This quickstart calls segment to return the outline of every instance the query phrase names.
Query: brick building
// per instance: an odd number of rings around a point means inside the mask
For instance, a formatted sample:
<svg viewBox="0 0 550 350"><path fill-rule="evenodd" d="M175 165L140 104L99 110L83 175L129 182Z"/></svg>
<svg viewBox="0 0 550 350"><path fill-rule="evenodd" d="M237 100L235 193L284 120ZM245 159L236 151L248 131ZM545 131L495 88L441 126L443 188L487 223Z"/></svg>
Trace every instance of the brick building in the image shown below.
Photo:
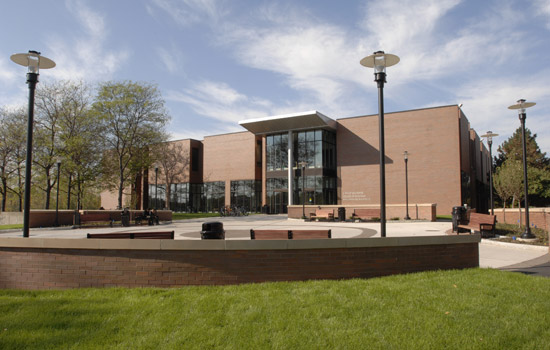
<svg viewBox="0 0 550 350"><path fill-rule="evenodd" d="M253 211L266 210L271 213L287 213L289 206L306 204L310 206L344 206L379 205L379 157L378 114L338 119L332 119L316 111L301 113L247 120L238 123L247 131L205 137L203 141L193 140L174 141L187 158L186 165L170 186L170 209L177 211L216 211L223 205L244 206ZM409 152L408 169L409 204L437 204L437 214L450 214L453 206L467 204L481 212L486 212L488 207L488 176L490 161L488 152L458 105L385 113L386 179L386 205L405 205L405 172L404 151ZM135 207L167 207L164 176L161 168L156 172L151 168L136 180L133 202ZM115 196L106 192L102 194L102 207L116 208ZM299 164L305 164L304 178Z"/></svg>

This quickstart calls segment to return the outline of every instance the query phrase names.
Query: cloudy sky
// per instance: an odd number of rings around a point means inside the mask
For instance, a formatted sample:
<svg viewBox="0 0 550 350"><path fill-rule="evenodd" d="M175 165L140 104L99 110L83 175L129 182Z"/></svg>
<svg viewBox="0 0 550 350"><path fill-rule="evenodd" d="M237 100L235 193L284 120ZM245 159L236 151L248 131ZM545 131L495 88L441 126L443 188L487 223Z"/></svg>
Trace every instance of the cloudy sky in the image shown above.
<svg viewBox="0 0 550 350"><path fill-rule="evenodd" d="M527 127L537 134L539 146L550 155L550 0L390 0L378 1L290 0L286 1L236 0L45 0L12 1L3 0L0 13L0 106L26 105L25 69L9 61L10 54L35 50L58 63L56 68L41 72L41 82L57 79L81 79L92 84L110 80L130 80L156 83L165 99L172 119L169 129L174 139L189 138L201 139L205 136L243 130L236 122L246 119L315 110L335 119L377 113L377 91L372 71L359 64L360 59L380 49L398 55L402 62L389 69L385 91L385 111L389 112L460 103L472 126L480 135L489 130L501 134L495 141L496 146L510 136L520 124L516 112L506 108L521 98L538 103L527 111Z"/></svg>

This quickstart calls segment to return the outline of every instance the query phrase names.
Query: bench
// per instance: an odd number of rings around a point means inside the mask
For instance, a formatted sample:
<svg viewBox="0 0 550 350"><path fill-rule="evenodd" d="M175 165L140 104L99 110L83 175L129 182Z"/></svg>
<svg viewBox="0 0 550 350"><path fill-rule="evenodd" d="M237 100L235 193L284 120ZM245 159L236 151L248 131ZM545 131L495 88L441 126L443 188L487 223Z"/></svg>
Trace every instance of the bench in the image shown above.
<svg viewBox="0 0 550 350"><path fill-rule="evenodd" d="M109 212L102 213L96 212L91 213L75 214L75 218L74 223L80 227L87 223L97 223L108 224L112 228L115 221L111 216ZM76 219L77 215L79 215L79 221Z"/></svg>
<svg viewBox="0 0 550 350"><path fill-rule="evenodd" d="M87 236L88 239L98 238L103 239L174 239L174 231L160 231L156 232L128 232L106 233L88 233Z"/></svg>
<svg viewBox="0 0 550 350"><path fill-rule="evenodd" d="M324 219L334 221L334 210L332 209L315 209L315 214L311 213L310 216L310 220L316 219L316 220L320 219Z"/></svg>
<svg viewBox="0 0 550 350"><path fill-rule="evenodd" d="M331 235L331 230L329 229L327 230L291 230L292 239L298 240L309 239L321 239L332 238Z"/></svg>
<svg viewBox="0 0 550 350"><path fill-rule="evenodd" d="M458 225L459 228L467 229L471 231L475 231L480 232L482 235L486 232L490 232L493 236L496 223L496 216L494 215L483 214L479 213L471 212L469 216L469 219L467 223Z"/></svg>
<svg viewBox="0 0 550 350"><path fill-rule="evenodd" d="M320 239L331 238L331 230L265 230L257 230L251 229L250 234L251 240L278 240L295 239L299 240L308 239Z"/></svg>
<svg viewBox="0 0 550 350"><path fill-rule="evenodd" d="M380 218L381 214L381 213L380 209L354 209L354 213L352 215L352 219L355 220L357 219L362 221L365 220L371 220L375 218Z"/></svg>

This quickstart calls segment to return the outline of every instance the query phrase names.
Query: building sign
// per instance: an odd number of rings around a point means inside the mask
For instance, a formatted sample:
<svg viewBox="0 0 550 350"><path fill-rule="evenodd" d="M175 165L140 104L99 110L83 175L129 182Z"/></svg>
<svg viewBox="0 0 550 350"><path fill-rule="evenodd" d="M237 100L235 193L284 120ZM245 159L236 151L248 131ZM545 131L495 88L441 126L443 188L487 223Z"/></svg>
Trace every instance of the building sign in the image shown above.
<svg viewBox="0 0 550 350"><path fill-rule="evenodd" d="M342 200L345 201L361 201L370 200L370 198L366 197L366 195L362 191L360 192L345 192L344 191Z"/></svg>

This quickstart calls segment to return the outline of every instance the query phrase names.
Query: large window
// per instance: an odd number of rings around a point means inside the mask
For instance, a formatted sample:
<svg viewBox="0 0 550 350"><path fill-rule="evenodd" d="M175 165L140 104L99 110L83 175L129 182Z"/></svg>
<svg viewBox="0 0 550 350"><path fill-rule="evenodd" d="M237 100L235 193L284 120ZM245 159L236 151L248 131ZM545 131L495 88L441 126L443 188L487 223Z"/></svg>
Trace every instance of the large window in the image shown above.
<svg viewBox="0 0 550 350"><path fill-rule="evenodd" d="M293 204L302 204L305 199L305 204L311 205L330 204L335 204L337 200L336 197L336 179L332 177L317 175L307 176L307 169L305 179L300 176L294 179L294 195ZM304 190L304 185L305 187L305 193Z"/></svg>
<svg viewBox="0 0 550 350"><path fill-rule="evenodd" d="M269 209L269 213L274 214L287 213L288 195L288 178L267 178L266 183L267 197L266 195L267 203Z"/></svg>
<svg viewBox="0 0 550 350"><path fill-rule="evenodd" d="M261 209L261 181L253 180L241 180L237 181L231 181L231 206L243 207L248 210L252 212L259 212Z"/></svg>
<svg viewBox="0 0 550 350"><path fill-rule="evenodd" d="M334 133L326 130L308 130L294 133L294 160L298 163L304 161L308 163L308 168L319 168L336 169L336 142Z"/></svg>
<svg viewBox="0 0 550 350"><path fill-rule="evenodd" d="M225 206L225 182L221 181L216 182L210 182L204 184L205 209L206 212L217 212L221 208Z"/></svg>
<svg viewBox="0 0 550 350"><path fill-rule="evenodd" d="M277 134L275 135L270 135L266 137L266 143L267 171L273 171L284 170L288 169L288 134Z"/></svg>
<svg viewBox="0 0 550 350"><path fill-rule="evenodd" d="M171 184L170 189L170 210L177 212L194 212L203 211L202 199L203 185L201 184L180 183L176 184ZM167 208L165 199L166 197L165 185L161 184L155 190L155 185L149 185L149 206L156 209Z"/></svg>

